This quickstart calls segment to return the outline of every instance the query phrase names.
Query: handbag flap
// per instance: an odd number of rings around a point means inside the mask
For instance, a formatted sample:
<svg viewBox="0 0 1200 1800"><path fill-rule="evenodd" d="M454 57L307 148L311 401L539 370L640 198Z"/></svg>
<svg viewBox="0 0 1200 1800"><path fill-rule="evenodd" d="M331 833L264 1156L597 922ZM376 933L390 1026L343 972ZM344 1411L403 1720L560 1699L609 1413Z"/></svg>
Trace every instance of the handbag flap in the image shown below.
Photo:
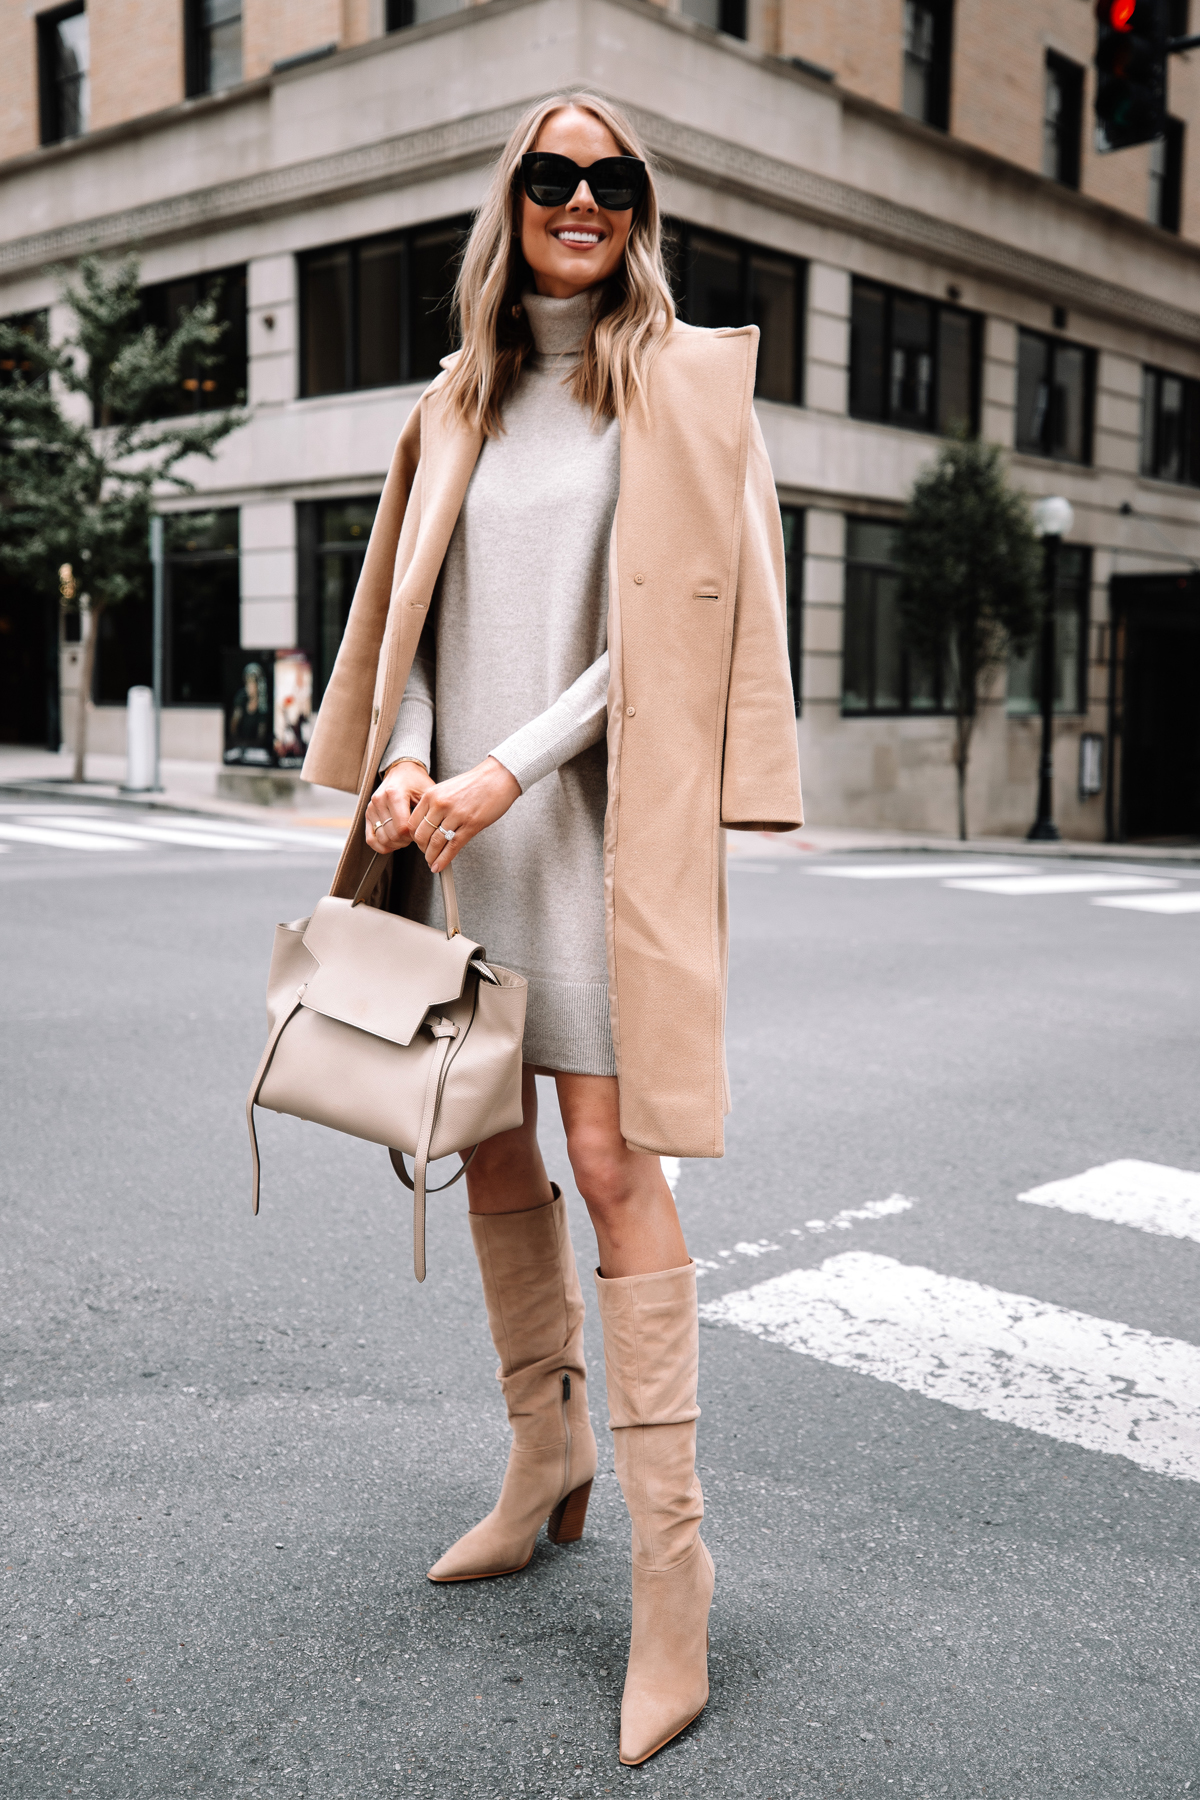
<svg viewBox="0 0 1200 1800"><path fill-rule="evenodd" d="M405 917L329 895L318 902L302 942L318 965L303 994L304 1007L400 1045L408 1045L431 1007L447 1004L462 996L468 964L482 947L460 933L448 940L442 932Z"/></svg>

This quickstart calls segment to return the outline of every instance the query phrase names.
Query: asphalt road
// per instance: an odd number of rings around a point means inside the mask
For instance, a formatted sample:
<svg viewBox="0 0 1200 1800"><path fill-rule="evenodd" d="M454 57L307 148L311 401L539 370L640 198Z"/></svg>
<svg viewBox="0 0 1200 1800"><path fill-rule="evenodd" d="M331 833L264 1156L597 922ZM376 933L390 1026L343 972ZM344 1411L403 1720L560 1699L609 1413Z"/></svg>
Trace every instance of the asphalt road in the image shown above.
<svg viewBox="0 0 1200 1800"><path fill-rule="evenodd" d="M873 1324L848 1355L802 1347L830 1309L788 1300L801 1345L757 1333L760 1285L795 1271L866 1270L882 1295L898 1265L928 1271L977 1332L993 1294L1031 1297L1069 1335L1108 1320L1114 1341L1178 1360L1200 1343L1200 1243L1016 1199L1028 1189L1121 1159L1199 1169L1196 1034L1200 916L1100 907L1089 894L997 894L944 887L941 879L818 878L830 858L743 859L733 873L729 1045L734 1104L724 1162L683 1164L676 1195L703 1281L701 1468L717 1574L710 1707L684 1738L638 1772L618 1768L615 1736L628 1621L628 1530L606 1435L585 1538L504 1581L433 1588L423 1571L495 1498L507 1441L461 1194L431 1204L429 1281L411 1280L406 1201L380 1150L266 1114L263 1214L250 1218L242 1103L264 1034L262 995L272 924L310 911L331 869L328 848L163 846L89 852L11 837L2 855L4 1583L0 1789L8 1800L443 1797L693 1796L1161 1800L1200 1792L1197 1424L1170 1413L1160 1460L1181 1455L1195 1474L1167 1474L1066 1384L1037 1429L997 1414L1029 1407L1026 1364L1002 1348L949 1399L937 1397L947 1338L920 1372L922 1318L886 1345ZM551 1171L568 1192L585 1290L594 1250L546 1088L542 1118ZM593 1416L606 1418L595 1307L589 1317ZM912 1204L870 1217L892 1195Z"/></svg>

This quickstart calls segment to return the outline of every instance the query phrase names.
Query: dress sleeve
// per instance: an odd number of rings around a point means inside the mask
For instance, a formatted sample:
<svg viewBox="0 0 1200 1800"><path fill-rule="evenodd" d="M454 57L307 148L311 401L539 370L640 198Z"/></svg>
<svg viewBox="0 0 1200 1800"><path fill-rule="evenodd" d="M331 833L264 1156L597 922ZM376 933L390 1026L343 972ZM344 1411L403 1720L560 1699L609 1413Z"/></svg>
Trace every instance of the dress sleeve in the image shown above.
<svg viewBox="0 0 1200 1800"><path fill-rule="evenodd" d="M426 621L402 699L395 727L379 765L381 770L402 759L419 761L430 771L432 767L432 751L436 662L436 641L431 618Z"/></svg>
<svg viewBox="0 0 1200 1800"><path fill-rule="evenodd" d="M523 791L603 738L607 727L607 698L609 679L609 656L607 650L545 711L507 738L489 753L513 774Z"/></svg>

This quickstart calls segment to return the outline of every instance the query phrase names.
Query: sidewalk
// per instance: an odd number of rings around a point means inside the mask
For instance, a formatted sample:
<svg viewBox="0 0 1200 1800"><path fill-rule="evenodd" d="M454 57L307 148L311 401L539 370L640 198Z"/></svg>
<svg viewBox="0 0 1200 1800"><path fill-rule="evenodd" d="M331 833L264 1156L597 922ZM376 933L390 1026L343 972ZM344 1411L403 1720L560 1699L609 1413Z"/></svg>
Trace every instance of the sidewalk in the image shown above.
<svg viewBox="0 0 1200 1800"><path fill-rule="evenodd" d="M732 858L788 858L799 855L891 854L895 853L1080 859L1129 863L1200 864L1200 843L1167 845L1070 841L1031 844L1023 838L973 838L964 843L956 838L894 831L813 824L789 833L728 832L728 852ZM126 794L121 789L126 759L116 756L88 755L86 783L71 782L73 756L25 747L0 745L0 793L27 798L48 797L145 807L263 822L264 807L217 794L218 764L166 761L161 766L163 790L155 794ZM285 818L290 826L349 827L353 811L353 797L334 790L298 783L292 803L278 803L269 809Z"/></svg>

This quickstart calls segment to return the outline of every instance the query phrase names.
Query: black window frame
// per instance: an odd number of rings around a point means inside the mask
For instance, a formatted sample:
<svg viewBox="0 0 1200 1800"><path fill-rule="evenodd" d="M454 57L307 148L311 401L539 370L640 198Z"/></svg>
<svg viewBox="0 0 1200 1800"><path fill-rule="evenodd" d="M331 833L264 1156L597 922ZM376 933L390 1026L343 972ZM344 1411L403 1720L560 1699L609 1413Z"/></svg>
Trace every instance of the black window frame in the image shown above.
<svg viewBox="0 0 1200 1800"><path fill-rule="evenodd" d="M1077 467L1091 467L1093 462L1096 371L1096 353L1093 348L1052 334L1019 327L1016 376L1017 402L1014 434L1015 448L1019 454L1033 456ZM1084 402L1083 421L1084 455L1078 459L1055 451L1052 447L1047 447L1055 426L1055 407L1051 403L1044 410L1042 437L1039 443L1021 440L1015 435L1019 431L1021 416L1020 391L1020 342L1022 338L1037 339L1049 349L1048 381L1051 396L1056 391L1055 366L1059 353L1066 350L1083 353L1084 361Z"/></svg>
<svg viewBox="0 0 1200 1800"><path fill-rule="evenodd" d="M787 648L793 688L795 716L799 718L802 712L803 632L804 608L804 576L806 545L806 508L781 502L780 510L784 536L784 546Z"/></svg>
<svg viewBox="0 0 1200 1800"><path fill-rule="evenodd" d="M154 326L161 337L169 335L174 326L169 314L170 290L195 286L195 296L187 302L188 308L216 295L218 321L227 325L219 344L220 363L208 368L193 367L181 373L181 393L174 408L160 403L149 416L161 418L184 416L244 404L248 385L248 265L240 264L146 285L139 292L141 324Z"/></svg>
<svg viewBox="0 0 1200 1800"><path fill-rule="evenodd" d="M215 698L174 698L180 683L177 667L177 581L181 571L202 566L212 566L235 570L238 584L238 629L233 646L218 646L218 651L240 646L241 573L240 507L220 506L169 514L165 516L164 595L164 685L163 704L177 710L220 709L224 706L224 677L220 674ZM189 527L194 534L196 528L190 521L236 517L236 545L205 545L188 548Z"/></svg>
<svg viewBox="0 0 1200 1800"><path fill-rule="evenodd" d="M1151 145L1149 221L1162 229L1177 235L1181 229L1186 136L1186 123L1175 116L1167 116L1164 135ZM1161 169L1157 166L1161 153Z"/></svg>
<svg viewBox="0 0 1200 1800"><path fill-rule="evenodd" d="M902 85L901 103L903 114L942 132L949 131L951 102L953 54L953 0L905 0L903 11ZM911 26L918 11L931 21L932 48L928 60L917 57L910 48ZM921 69L924 88L924 104L920 112L910 111L907 105L907 74L910 69Z"/></svg>
<svg viewBox="0 0 1200 1800"><path fill-rule="evenodd" d="M948 301L855 276L851 284L851 330L848 413L852 418L940 437L952 435L955 425L950 421L944 427L938 423L941 397L942 363L940 348L942 316L949 315L967 321L969 336L969 415L965 423L971 436L977 434L980 426L982 382L983 315ZM926 304L931 310L932 369L927 423L910 423L906 418L894 416L892 368L896 346L895 311L897 302ZM881 365L882 411L866 411L859 400L862 384L856 378L856 366L861 369L861 329L855 322L855 301L870 292L882 300Z"/></svg>
<svg viewBox="0 0 1200 1800"><path fill-rule="evenodd" d="M922 704L914 702L914 674L917 662L914 652L905 644L898 618L896 624L900 678L897 704L878 703L879 606L880 602L879 579L871 581L870 665L870 697L864 705L847 704L847 680L849 636L851 625L851 571L861 571L869 576L899 583L899 569L895 562L851 553L852 534L856 525L898 530L900 521L852 514L845 517L846 547L844 560L841 716L848 719L915 717L944 717L954 711L943 666L933 671L933 704Z"/></svg>
<svg viewBox="0 0 1200 1800"><path fill-rule="evenodd" d="M1073 190L1079 190L1081 176L1084 81L1084 66L1050 49L1045 54L1044 76L1042 172L1047 178ZM1057 81L1062 103L1056 116L1050 113L1051 80Z"/></svg>
<svg viewBox="0 0 1200 1800"><path fill-rule="evenodd" d="M205 0L185 0L184 14L185 90L187 98L198 97L213 92L212 79L210 33L214 28L205 22ZM237 16L244 29L244 17L245 9L243 4ZM244 78L244 44L243 40L243 73L239 75L239 81Z"/></svg>
<svg viewBox="0 0 1200 1800"><path fill-rule="evenodd" d="M747 0L716 0L716 25L712 25L709 20L690 10L689 0L682 0L681 10L683 15L708 28L745 41L747 34Z"/></svg>
<svg viewBox="0 0 1200 1800"><path fill-rule="evenodd" d="M2 323L12 329L25 333L34 345L49 345L49 310L44 308L3 317ZM17 360L3 355L0 359L0 387L15 384L19 372L23 375L34 366L32 362L22 363L19 370ZM33 376L28 384L43 386L48 385L48 372L43 368Z"/></svg>
<svg viewBox="0 0 1200 1800"><path fill-rule="evenodd" d="M472 215L456 214L446 218L428 220L402 230L313 246L297 255L297 289L299 298L298 371L297 391L301 398L316 398L331 394L370 391L375 388L400 385L433 378L439 371L413 366L413 252L415 241L439 231L458 233L458 243L447 264L458 261L474 219ZM400 246L403 266L400 328L400 371L396 380L364 384L361 380L362 350L359 314L361 261L363 252L393 243ZM310 388L308 378L308 342L312 308L306 276L313 264L345 253L348 271L347 304L348 328L344 362L345 386ZM449 290L436 306L445 305L449 322ZM446 331L444 355L455 347ZM425 317L432 317L435 310L426 310Z"/></svg>
<svg viewBox="0 0 1200 1800"><path fill-rule="evenodd" d="M337 508L370 507L373 520L381 496L378 491L297 502L297 641L309 658L312 670L314 712L319 706L332 671L332 659L327 667L324 652L322 562L327 555L352 560L358 566L344 572L347 576L343 600L347 615L369 538L369 524L359 535L339 538L329 537L325 528L328 514Z"/></svg>
<svg viewBox="0 0 1200 1800"><path fill-rule="evenodd" d="M1088 545L1061 545L1059 555L1055 611L1056 629L1055 716L1080 718L1088 713L1092 570L1092 549ZM1041 643L1039 634L1023 658L1009 657L1005 707L1008 718L1031 718L1039 715L1041 703ZM1068 638L1063 624L1071 619L1076 635L1077 663L1073 693L1068 694L1061 679ZM1028 693L1020 696L1013 693L1014 671L1028 672Z"/></svg>
<svg viewBox="0 0 1200 1800"><path fill-rule="evenodd" d="M671 217L663 221L664 256L679 318L690 324L688 279L693 265L693 249L696 239L707 240L739 257L739 304L740 324L753 322L753 258L758 255L789 264L794 277L795 315L793 323L793 396L786 401L772 397L774 404L804 406L805 339L809 266L807 260L767 245ZM761 358L756 371L756 397L765 398L760 388L763 371Z"/></svg>
<svg viewBox="0 0 1200 1800"><path fill-rule="evenodd" d="M1179 486L1200 487L1200 380L1147 365L1143 369L1141 436L1139 471L1143 477ZM1168 473L1167 434L1163 404L1163 384L1168 381L1181 383L1181 395L1179 442L1179 473Z"/></svg>
<svg viewBox="0 0 1200 1800"><path fill-rule="evenodd" d="M69 0L71 2L36 15L40 141L43 147L69 141L87 133L88 123L84 123L79 131L64 135L61 81L58 71L58 26L70 18L87 14L86 0ZM86 85L90 80L90 24L89 20L89 64L81 79Z"/></svg>

